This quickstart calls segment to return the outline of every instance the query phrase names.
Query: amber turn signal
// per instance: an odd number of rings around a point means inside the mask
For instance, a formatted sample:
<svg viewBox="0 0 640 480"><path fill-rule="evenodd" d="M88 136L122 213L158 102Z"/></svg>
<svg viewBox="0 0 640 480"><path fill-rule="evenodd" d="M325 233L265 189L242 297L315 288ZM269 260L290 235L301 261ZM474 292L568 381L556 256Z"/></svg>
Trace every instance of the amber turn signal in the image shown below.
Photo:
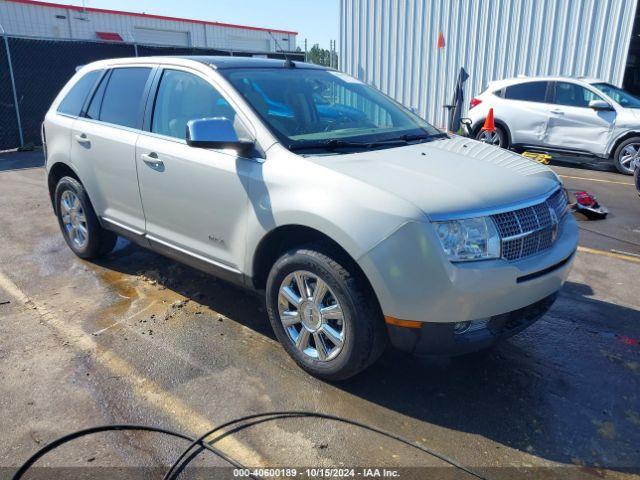
<svg viewBox="0 0 640 480"><path fill-rule="evenodd" d="M385 316L385 322L390 325L401 327L419 329L422 327L423 322L418 321L404 320L399 319L389 316Z"/></svg>

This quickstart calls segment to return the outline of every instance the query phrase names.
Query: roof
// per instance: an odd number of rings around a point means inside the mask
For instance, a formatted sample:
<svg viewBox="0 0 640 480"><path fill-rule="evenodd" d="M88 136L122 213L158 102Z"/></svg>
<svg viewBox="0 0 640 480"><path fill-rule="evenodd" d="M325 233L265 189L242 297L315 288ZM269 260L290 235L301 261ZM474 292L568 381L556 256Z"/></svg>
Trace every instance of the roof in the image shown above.
<svg viewBox="0 0 640 480"><path fill-rule="evenodd" d="M145 57L127 57L98 60L89 64L95 68L109 68L110 66L136 64L188 65L192 62L197 62L217 70L240 68L285 68L285 60L281 59L274 59L251 57L209 56L147 56ZM293 60L296 69L308 69L331 70L327 67Z"/></svg>
<svg viewBox="0 0 640 480"><path fill-rule="evenodd" d="M525 75L514 77L497 80L490 82L491 86L503 86L517 83L521 83L537 81L563 81L582 82L591 84L603 81L595 78L562 76L526 76Z"/></svg>
<svg viewBox="0 0 640 480"><path fill-rule="evenodd" d="M184 22L224 27L267 32L297 35L299 32L277 29L271 29L267 28L217 22L159 15L125 11L87 7L82 7L74 5L54 3L36 0L6 0L15 3L54 8L67 9L82 12L89 12L120 15L162 20Z"/></svg>
<svg viewBox="0 0 640 480"><path fill-rule="evenodd" d="M179 58L190 60L194 60L212 67L216 69L247 68L285 68L285 60L281 59L273 59L254 57L213 56L180 56ZM309 63L294 61L295 68L316 69L329 69L326 67ZM166 57L156 57L159 58L168 58ZM154 57L145 57L148 59Z"/></svg>

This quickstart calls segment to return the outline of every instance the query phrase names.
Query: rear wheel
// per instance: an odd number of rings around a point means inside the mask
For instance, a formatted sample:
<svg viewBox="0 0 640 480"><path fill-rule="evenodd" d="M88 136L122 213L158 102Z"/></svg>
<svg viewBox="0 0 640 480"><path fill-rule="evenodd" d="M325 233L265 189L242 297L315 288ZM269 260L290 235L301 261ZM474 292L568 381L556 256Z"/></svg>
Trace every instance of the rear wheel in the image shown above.
<svg viewBox="0 0 640 480"><path fill-rule="evenodd" d="M76 179L67 176L60 179L55 189L55 201L56 211L60 228L67 244L76 255L84 259L96 258L111 252L117 242L117 235L101 227L84 188Z"/></svg>
<svg viewBox="0 0 640 480"><path fill-rule="evenodd" d="M376 300L370 289L347 262L338 260L339 256L320 246L290 250L277 260L270 272L266 289L268 314L274 331L281 344L298 365L312 375L328 380L341 380L354 376L375 361L383 351L386 343L386 333L382 316Z"/></svg>
<svg viewBox="0 0 640 480"><path fill-rule="evenodd" d="M505 130L500 126L496 126L494 131L488 131L480 129L476 135L476 139L484 143L488 143L502 148L509 148L509 143L507 134Z"/></svg>
<svg viewBox="0 0 640 480"><path fill-rule="evenodd" d="M613 161L615 166L618 170L620 172L627 175L633 175L635 163L640 157L640 137L633 137L626 140L619 145L614 154Z"/></svg>

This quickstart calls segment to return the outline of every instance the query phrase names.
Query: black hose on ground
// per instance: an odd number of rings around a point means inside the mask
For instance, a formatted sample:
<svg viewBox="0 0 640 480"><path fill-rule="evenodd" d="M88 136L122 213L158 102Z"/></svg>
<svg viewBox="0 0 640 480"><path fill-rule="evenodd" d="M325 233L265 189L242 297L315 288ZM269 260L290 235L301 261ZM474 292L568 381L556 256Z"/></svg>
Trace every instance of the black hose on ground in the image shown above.
<svg viewBox="0 0 640 480"><path fill-rule="evenodd" d="M175 480L191 461L203 450L209 451L237 468L246 469L248 468L212 445L227 436L259 423L286 418L317 418L347 424L381 435L432 456L478 479L487 480L486 478L452 459L436 451L413 442L403 437L357 421L335 415L306 411L275 411L243 416L224 423L196 438L177 432L161 428L138 425L121 424L100 426L81 430L64 436L43 447L33 454L14 474L13 480L20 480L24 475L40 458L64 444L84 436L111 431L145 431L163 434L191 442L188 446L174 462L164 476L162 480ZM230 426L235 427L222 433L209 442L205 442L206 438ZM248 478L258 479L252 475Z"/></svg>

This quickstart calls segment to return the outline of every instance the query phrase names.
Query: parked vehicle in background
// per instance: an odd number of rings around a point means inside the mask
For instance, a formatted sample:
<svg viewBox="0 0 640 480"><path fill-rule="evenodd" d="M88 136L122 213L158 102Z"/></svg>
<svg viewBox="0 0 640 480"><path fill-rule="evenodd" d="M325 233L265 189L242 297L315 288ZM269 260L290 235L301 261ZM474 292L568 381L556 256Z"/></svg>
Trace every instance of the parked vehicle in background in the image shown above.
<svg viewBox="0 0 640 480"><path fill-rule="evenodd" d="M629 175L633 174L633 164L640 151L640 99L622 89L596 79L557 77L520 77L491 82L485 91L471 100L468 117L472 120L471 132L477 138L484 136L481 128L490 108L494 109L496 132L488 139L492 143L505 148L542 150L571 155L588 155L612 160L619 172Z"/></svg>
<svg viewBox="0 0 640 480"><path fill-rule="evenodd" d="M388 343L411 353L458 354L484 348L529 326L547 311L568 275L577 245L577 228L559 178L550 169L518 155L462 137L449 137L370 86L334 70L302 63L239 57L144 58L100 61L83 67L60 93L46 116L43 127L49 191L64 239L79 258L94 258L112 251L118 235L237 284L265 292L268 315L278 340L301 367L319 377L336 380L351 377L375 361Z"/></svg>

